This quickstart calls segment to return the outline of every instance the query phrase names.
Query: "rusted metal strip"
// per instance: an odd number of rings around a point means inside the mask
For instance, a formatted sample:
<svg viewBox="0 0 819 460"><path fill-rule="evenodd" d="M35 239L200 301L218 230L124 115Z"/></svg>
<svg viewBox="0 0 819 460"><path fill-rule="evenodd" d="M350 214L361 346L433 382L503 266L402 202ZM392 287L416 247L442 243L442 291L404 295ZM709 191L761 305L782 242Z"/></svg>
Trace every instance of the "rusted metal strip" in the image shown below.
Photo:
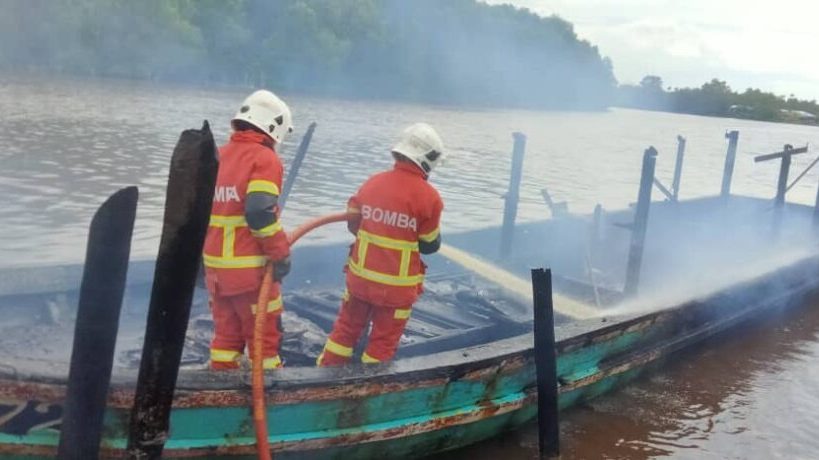
<svg viewBox="0 0 819 460"><path fill-rule="evenodd" d="M621 374L634 369L642 367L649 363L676 352L688 345L714 335L746 319L761 309L754 307L750 307L743 310L729 318L708 324L700 328L685 334L670 341L663 342L654 348L630 354L606 365L602 365L599 371L584 378L569 382L561 386L560 392L564 393L588 386L615 375Z"/></svg>
<svg viewBox="0 0 819 460"><path fill-rule="evenodd" d="M372 396L425 388L442 387L452 381L479 381L514 374L531 363L523 354L510 359L456 376L423 380L411 380L382 383L332 385L303 388L272 389L267 392L270 403L278 405L297 404L307 401L325 401L359 399L365 399ZM248 406L250 399L247 389L232 389L230 390L177 390L173 402L173 408ZM7 379L0 379L0 399L19 401L33 400L58 404L65 400L65 383L39 383ZM118 409L130 409L133 403L134 395L134 387L113 387L109 392L108 407Z"/></svg>
<svg viewBox="0 0 819 460"><path fill-rule="evenodd" d="M505 397L503 401L485 401L469 410L455 410L443 415L416 422L410 420L403 425L367 431L365 427L341 430L336 433L331 433L326 437L311 438L295 441L276 442L275 435L270 441L273 452L296 452L390 440L417 435L450 427L473 423L519 410L535 402L536 396L532 388L521 393ZM255 445L249 443L244 445L224 445L205 448L178 449L172 448L165 449L163 455L172 458L189 458L222 455L255 455ZM54 447L16 444L0 444L0 453L6 454L51 456L55 451ZM124 458L126 453L124 449L107 448L103 447L102 455L107 458Z"/></svg>

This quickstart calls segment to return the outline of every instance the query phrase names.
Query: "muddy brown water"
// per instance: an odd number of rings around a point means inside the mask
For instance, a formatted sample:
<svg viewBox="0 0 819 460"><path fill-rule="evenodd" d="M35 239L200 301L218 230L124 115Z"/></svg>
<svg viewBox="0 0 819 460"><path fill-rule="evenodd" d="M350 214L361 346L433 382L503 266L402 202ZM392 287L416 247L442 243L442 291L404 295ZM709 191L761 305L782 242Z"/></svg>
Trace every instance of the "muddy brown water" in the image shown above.
<svg viewBox="0 0 819 460"><path fill-rule="evenodd" d="M819 322L819 299L815 298L801 307L783 314L767 317L715 338L677 355L663 367L644 375L633 383L610 394L561 413L561 460L611 459L815 459L819 458ZM537 425L531 424L526 428L471 447L433 457L432 460L517 459L538 459Z"/></svg>

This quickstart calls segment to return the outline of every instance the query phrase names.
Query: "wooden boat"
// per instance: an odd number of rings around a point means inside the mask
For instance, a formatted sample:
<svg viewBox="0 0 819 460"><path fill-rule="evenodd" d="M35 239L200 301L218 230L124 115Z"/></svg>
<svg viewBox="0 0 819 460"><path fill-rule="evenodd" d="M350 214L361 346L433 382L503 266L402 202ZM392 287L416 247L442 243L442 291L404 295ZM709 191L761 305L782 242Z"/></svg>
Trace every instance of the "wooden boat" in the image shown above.
<svg viewBox="0 0 819 460"><path fill-rule="evenodd" d="M567 217L517 226L512 254L498 264L524 278L532 266L551 266L555 272L555 287L562 295L590 305L600 298L600 316L579 320L557 315L556 324L560 407L566 408L612 390L691 345L765 314L800 304L819 287L819 258L813 250L812 208L788 204L779 218L783 227L773 239L771 201L736 197L729 200L705 199L679 203L655 203L652 208L639 297L629 302L619 293L630 233L616 225L630 222L631 211L607 214L604 224L594 225L589 218ZM270 444L279 458L383 458L418 457L471 444L527 423L536 415L530 305L507 296L500 287L441 257L429 257L427 292L415 310L398 358L389 364L322 369L307 366L315 350L284 352L289 367L267 373ZM0 313L5 318L0 335L0 458L41 458L53 456L58 442L71 336L70 308L81 276L80 265L0 270ZM185 354L189 364L180 371L164 457L255 458L248 371L213 373L196 364L195 336ZM137 369L127 364L130 350L139 342L152 274L151 261L131 263L117 357L105 420L103 456L123 458ZM294 271L285 286L287 308L327 331L339 301L346 245L301 247L294 255ZM499 228L445 236L453 246L495 261ZM196 312L206 313L203 291L198 293ZM708 283L707 290L691 290Z"/></svg>

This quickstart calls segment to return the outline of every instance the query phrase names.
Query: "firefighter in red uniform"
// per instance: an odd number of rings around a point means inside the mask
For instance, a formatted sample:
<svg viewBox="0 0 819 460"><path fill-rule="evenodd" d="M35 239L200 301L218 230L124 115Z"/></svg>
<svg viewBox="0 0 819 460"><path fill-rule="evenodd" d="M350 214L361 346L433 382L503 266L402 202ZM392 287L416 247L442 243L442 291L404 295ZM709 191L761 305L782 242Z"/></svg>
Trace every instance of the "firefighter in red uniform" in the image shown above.
<svg viewBox="0 0 819 460"><path fill-rule="evenodd" d="M288 106L272 92L261 90L253 93L246 99L231 122L233 130L230 141L219 149L219 168L209 225L204 248L205 279L209 291L214 322L214 335L211 345L211 369L237 369L245 347L253 344L254 314L262 307L273 317L267 319L263 352L265 369L281 367L279 348L281 339L280 316L283 308L279 281L290 271L288 239L278 219L278 197L282 186L283 166L275 150L292 130L292 118ZM274 280L269 305L256 305L265 265L269 260L274 263Z"/></svg>
<svg viewBox="0 0 819 460"><path fill-rule="evenodd" d="M426 124L420 123L409 127L391 151L396 161L392 170L376 174L366 181L348 203L348 213L356 216L348 221L349 230L356 236L346 267L346 286L338 318L317 362L319 366L331 366L345 364L352 358L353 348L368 325L372 324L366 349L360 359L365 363L376 363L390 360L395 352L415 301L422 291L424 268L420 255L434 253L439 249L441 242L439 224L443 203L437 191L427 180L429 174L442 159L443 143L433 128Z"/></svg>

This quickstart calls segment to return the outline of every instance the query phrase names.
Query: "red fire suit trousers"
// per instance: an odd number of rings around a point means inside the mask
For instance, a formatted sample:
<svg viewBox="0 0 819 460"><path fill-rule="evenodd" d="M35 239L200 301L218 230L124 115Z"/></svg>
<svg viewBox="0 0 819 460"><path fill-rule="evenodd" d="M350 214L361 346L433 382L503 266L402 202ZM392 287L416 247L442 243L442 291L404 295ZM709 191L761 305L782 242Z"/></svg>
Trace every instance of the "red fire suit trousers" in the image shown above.
<svg viewBox="0 0 819 460"><path fill-rule="evenodd" d="M376 363L390 360L396 352L400 339L411 313L411 307L403 308L395 308L375 305L349 295L345 292L340 311L324 349L317 361L318 366L333 366L342 365L350 361L353 354L353 348L368 325L372 324L367 346L361 358L362 363Z"/></svg>
<svg viewBox="0 0 819 460"><path fill-rule="evenodd" d="M258 292L254 291L233 296L211 296L210 304L214 321L214 336L210 346L211 368L215 370L235 369L239 367L239 361L247 344L249 356L253 357L253 343L255 314L257 307ZM281 367L282 363L279 354L279 350L281 339L280 321L283 308L281 296L268 302L263 344L263 368L268 369Z"/></svg>

